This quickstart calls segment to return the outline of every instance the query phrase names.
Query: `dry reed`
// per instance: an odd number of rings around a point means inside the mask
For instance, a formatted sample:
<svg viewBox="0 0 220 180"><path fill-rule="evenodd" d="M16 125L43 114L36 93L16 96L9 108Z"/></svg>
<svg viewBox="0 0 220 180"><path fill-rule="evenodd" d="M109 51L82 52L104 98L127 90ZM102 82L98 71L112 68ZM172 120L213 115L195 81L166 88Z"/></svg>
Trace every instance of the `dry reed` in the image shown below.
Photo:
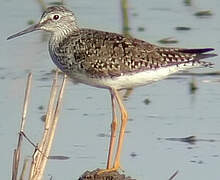
<svg viewBox="0 0 220 180"><path fill-rule="evenodd" d="M23 109L21 125L19 133L17 148L14 151L12 175L12 180L17 180L19 164L20 157L21 151L21 146L23 138L23 137L27 139L27 141L35 147L34 154L33 152L32 159L28 179L31 180L41 180L43 177L44 172L49 155L52 145L58 120L59 114L61 108L61 104L67 77L64 75L61 87L57 98L58 87L57 83L58 79L58 71L56 71L55 77L54 77L50 95L46 117L44 129L44 133L40 142L36 145L28 138L24 132L24 128L26 120L27 112L28 105L30 92L32 79L32 75L31 72L28 76L27 84L25 92L24 104ZM24 179L25 175L25 173L27 170L27 162L25 161L22 172L21 173L20 180Z"/></svg>
<svg viewBox="0 0 220 180"><path fill-rule="evenodd" d="M32 75L30 72L28 75L26 88L25 92L25 96L24 101L23 110L21 124L19 134L18 140L17 147L14 151L13 161L12 172L12 180L16 180L17 178L19 164L21 153L21 147L23 139L24 129L26 121L27 110L29 102L30 91L32 82Z"/></svg>

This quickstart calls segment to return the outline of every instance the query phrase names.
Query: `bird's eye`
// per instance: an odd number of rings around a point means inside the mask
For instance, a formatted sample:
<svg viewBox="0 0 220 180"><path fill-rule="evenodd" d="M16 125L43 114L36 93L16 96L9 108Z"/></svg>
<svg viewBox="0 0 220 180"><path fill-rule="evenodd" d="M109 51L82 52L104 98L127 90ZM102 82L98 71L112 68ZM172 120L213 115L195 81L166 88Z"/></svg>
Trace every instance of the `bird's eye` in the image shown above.
<svg viewBox="0 0 220 180"><path fill-rule="evenodd" d="M59 15L54 15L53 18L53 20L58 20L59 19Z"/></svg>

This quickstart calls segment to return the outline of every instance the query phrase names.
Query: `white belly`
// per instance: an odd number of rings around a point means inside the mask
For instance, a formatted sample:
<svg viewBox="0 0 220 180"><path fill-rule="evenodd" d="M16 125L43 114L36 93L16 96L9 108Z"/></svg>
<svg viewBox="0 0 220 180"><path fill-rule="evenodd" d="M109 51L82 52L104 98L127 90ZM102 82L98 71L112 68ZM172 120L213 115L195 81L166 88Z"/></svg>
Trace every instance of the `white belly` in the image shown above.
<svg viewBox="0 0 220 180"><path fill-rule="evenodd" d="M177 72L183 70L189 69L193 67L197 67L200 65L196 64L192 65L191 62L190 64L184 65L180 65L176 66L176 65L168 67L165 67L159 68L155 70L150 70L129 74L122 75L118 77L106 78L98 78L100 79L93 78L89 78L86 76L82 74L73 75L73 78L82 83L97 87L103 88L107 88L111 87L116 89L120 89L133 88L138 86L142 86L165 78L169 75Z"/></svg>

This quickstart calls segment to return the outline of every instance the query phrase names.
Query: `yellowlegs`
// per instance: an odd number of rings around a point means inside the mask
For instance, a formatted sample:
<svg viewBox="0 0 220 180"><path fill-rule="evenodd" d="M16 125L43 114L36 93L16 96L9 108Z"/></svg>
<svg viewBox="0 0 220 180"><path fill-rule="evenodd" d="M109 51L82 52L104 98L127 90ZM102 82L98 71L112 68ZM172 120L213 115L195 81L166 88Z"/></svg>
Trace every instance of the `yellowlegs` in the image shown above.
<svg viewBox="0 0 220 180"><path fill-rule="evenodd" d="M110 91L112 104L112 114L111 133L106 172L120 169L120 156L128 117L126 109L119 95L118 91L127 88L131 88L148 84L165 78L169 75L178 71L200 66L210 66L211 64L200 59L216 56L216 54L210 53L205 53L214 50L213 48L197 49L169 48L156 46L141 40L124 36L119 34L90 29L79 28L73 12L61 6L52 6L45 11L41 17L40 22L24 30L7 38L10 39L37 30L43 30L51 33L49 44L49 52L52 59L59 69L60 69L70 77L82 83L101 88L105 88ZM114 159L113 158L114 145L116 140L117 119L116 114L116 105L118 105L121 115L121 123L117 147Z"/></svg>

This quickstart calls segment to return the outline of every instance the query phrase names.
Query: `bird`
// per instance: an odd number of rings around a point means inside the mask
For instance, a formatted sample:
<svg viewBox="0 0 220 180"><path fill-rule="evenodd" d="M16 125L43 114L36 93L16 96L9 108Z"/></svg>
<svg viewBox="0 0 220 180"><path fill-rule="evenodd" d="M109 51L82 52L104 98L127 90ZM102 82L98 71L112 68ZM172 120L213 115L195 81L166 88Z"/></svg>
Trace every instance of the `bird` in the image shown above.
<svg viewBox="0 0 220 180"><path fill-rule="evenodd" d="M212 48L200 48L196 49L169 47L164 47L152 44L142 40L116 33L103 31L99 30L79 27L74 12L63 6L51 6L44 11L38 23L35 24L22 31L8 37L8 40L25 34L33 31L42 30L50 33L49 48L49 53L54 64L70 78L82 83L95 87L109 90L111 96L112 112L111 133L107 161L107 166L100 172L106 172L115 171L121 169L121 163L120 159L128 117L127 110L120 96L119 91L130 88L146 85L163 79L176 72L196 67L209 67L214 64L203 60L203 59L218 56L214 53L206 53L215 50ZM118 108L121 115L121 119L120 128L116 113ZM117 139L116 137L117 128L119 128L119 134Z"/></svg>

